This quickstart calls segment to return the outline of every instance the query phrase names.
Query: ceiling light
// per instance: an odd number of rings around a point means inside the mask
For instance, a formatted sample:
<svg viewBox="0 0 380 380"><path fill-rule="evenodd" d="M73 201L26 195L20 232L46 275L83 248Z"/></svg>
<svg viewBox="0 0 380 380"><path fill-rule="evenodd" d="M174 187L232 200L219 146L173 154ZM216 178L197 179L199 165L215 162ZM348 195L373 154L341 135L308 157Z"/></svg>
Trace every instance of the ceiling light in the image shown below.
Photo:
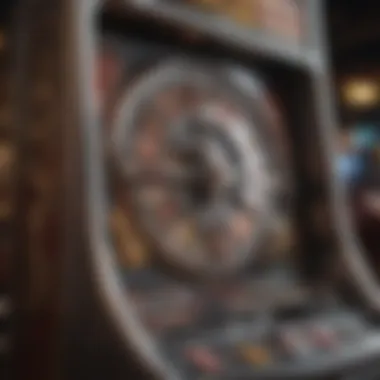
<svg viewBox="0 0 380 380"><path fill-rule="evenodd" d="M379 85L375 81L367 80L361 79L363 80L351 80L346 83L343 87L343 92L344 102L348 105L354 107L370 107L375 105L380 102L380 90Z"/></svg>

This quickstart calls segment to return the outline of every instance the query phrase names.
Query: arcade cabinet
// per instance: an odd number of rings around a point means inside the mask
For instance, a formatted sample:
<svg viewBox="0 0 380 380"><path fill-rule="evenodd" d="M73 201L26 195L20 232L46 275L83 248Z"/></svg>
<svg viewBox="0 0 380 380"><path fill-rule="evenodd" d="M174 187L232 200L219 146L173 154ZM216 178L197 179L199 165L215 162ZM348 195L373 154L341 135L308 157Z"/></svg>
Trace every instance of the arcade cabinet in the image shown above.
<svg viewBox="0 0 380 380"><path fill-rule="evenodd" d="M377 279L364 252L357 245L344 190L336 172L336 125L327 62L323 3L316 0L196 1L140 0L90 1L85 0L24 0L16 12L14 124L18 164L16 243L14 340L11 368L13 378L54 379L159 379L163 380L334 379L374 380L380 377L380 327L378 323L380 300Z"/></svg>

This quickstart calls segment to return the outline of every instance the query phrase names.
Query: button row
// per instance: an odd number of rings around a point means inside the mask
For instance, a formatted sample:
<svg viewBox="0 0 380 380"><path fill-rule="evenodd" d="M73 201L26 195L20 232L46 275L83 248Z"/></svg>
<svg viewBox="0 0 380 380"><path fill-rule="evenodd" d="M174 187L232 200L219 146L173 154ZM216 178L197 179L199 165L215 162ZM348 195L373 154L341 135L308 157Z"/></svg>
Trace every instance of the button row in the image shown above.
<svg viewBox="0 0 380 380"><path fill-rule="evenodd" d="M295 363L316 357L322 358L329 354L345 348L346 344L350 342L355 343L358 338L358 328L355 324L342 322L338 324L318 321L318 323L305 323L289 326L283 326L258 338L249 338L249 326L247 326L247 338L236 342L226 338L228 334L226 330L220 331L218 339L203 339L202 343L191 343L184 349L183 356L193 369L202 374L217 374L233 372L234 368L251 368L257 370L264 369L277 364ZM361 337L364 329L359 329Z"/></svg>
<svg viewBox="0 0 380 380"><path fill-rule="evenodd" d="M244 343L234 348L235 352L226 353L222 353L223 349L214 348L201 345L196 345L186 348L184 354L186 361L190 363L193 368L200 373L205 374L215 375L227 372L236 367L247 365L257 368L263 368L273 363L273 359L271 351L263 345L256 345Z"/></svg>

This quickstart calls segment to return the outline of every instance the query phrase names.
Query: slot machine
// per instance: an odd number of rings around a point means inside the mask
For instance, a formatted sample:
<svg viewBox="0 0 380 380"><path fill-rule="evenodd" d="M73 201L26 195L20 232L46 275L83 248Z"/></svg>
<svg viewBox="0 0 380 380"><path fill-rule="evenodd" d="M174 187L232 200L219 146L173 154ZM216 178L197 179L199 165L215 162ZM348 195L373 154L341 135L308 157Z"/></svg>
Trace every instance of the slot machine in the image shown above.
<svg viewBox="0 0 380 380"><path fill-rule="evenodd" d="M329 80L322 2L313 0L199 1L139 0L92 1L82 0L24 0L15 12L14 122L17 157L17 194L16 198L13 341L11 375L16 379L104 379L220 380L239 379L352 379L369 380L379 378L380 330L377 317L380 311L380 300L376 278L367 259L356 243L344 191L335 169L335 120Z"/></svg>

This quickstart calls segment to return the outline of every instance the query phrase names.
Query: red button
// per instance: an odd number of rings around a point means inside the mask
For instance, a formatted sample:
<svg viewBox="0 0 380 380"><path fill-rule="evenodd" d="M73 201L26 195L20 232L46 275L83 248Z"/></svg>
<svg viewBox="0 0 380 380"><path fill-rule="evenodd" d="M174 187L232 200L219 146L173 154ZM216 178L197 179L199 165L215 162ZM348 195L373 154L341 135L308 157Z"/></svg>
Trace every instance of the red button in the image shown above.
<svg viewBox="0 0 380 380"><path fill-rule="evenodd" d="M313 341L317 347L325 349L329 349L334 348L337 344L337 338L333 331L327 328L321 327L317 327L319 328L314 328L312 332L312 337Z"/></svg>
<svg viewBox="0 0 380 380"><path fill-rule="evenodd" d="M222 368L222 364L220 360L217 355L215 355L212 351L205 347L193 347L186 349L185 354L186 358L191 361L194 366L203 372L213 373L217 373L221 372Z"/></svg>
<svg viewBox="0 0 380 380"><path fill-rule="evenodd" d="M287 356L294 357L299 357L306 356L310 354L312 350L310 343L307 338L307 336L304 336L299 330L288 329L290 330L283 331L280 336L280 345L284 351Z"/></svg>

